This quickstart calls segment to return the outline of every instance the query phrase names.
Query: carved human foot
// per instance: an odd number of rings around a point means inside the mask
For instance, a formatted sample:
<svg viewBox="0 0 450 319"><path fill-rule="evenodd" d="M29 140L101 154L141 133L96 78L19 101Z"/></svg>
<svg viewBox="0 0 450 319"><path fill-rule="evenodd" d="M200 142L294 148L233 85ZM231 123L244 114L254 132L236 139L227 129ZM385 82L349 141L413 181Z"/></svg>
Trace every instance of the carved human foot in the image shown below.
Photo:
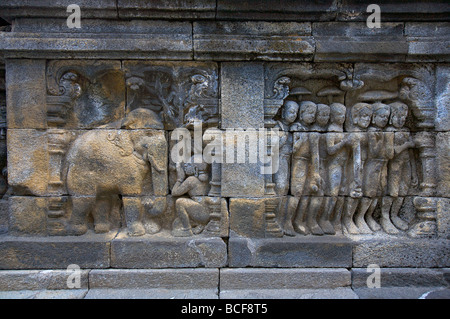
<svg viewBox="0 0 450 319"><path fill-rule="evenodd" d="M395 226L396 227L401 230L406 231L409 227L408 223L401 219L400 217L396 216L392 216L391 218L392 222Z"/></svg>
<svg viewBox="0 0 450 319"><path fill-rule="evenodd" d="M294 230L298 233L303 235L307 235L311 233L310 232L308 228L304 222L300 222L302 223L294 223Z"/></svg>
<svg viewBox="0 0 450 319"><path fill-rule="evenodd" d="M141 222L133 222L128 228L128 232L129 236L137 237L145 234L145 228Z"/></svg>
<svg viewBox="0 0 450 319"><path fill-rule="evenodd" d="M317 235L319 236L324 235L324 231L322 229L319 225L320 224L315 223L311 225L310 224L309 228L311 232L313 235Z"/></svg>
<svg viewBox="0 0 450 319"><path fill-rule="evenodd" d="M94 227L95 233L106 233L110 231L110 227L109 223L96 223Z"/></svg>
<svg viewBox="0 0 450 319"><path fill-rule="evenodd" d="M350 234L356 235L359 234L359 229L351 219L352 218L344 218L343 221L343 225L347 232Z"/></svg>
<svg viewBox="0 0 450 319"><path fill-rule="evenodd" d="M192 233L196 235L202 233L205 227L202 225L198 225L192 229Z"/></svg>
<svg viewBox="0 0 450 319"><path fill-rule="evenodd" d="M382 215L382 217L380 220L381 226L386 233L391 234L398 234L399 232L399 231L392 223L388 217L383 217Z"/></svg>
<svg viewBox="0 0 450 319"><path fill-rule="evenodd" d="M372 231L369 227L364 219L364 216L360 215L359 217L358 215L355 221L357 227L358 227L360 235L361 234L371 234L372 232Z"/></svg>
<svg viewBox="0 0 450 319"><path fill-rule="evenodd" d="M333 226L330 221L326 220L319 220L319 225L322 230L325 234L332 235L334 235L336 232Z"/></svg>
<svg viewBox="0 0 450 319"><path fill-rule="evenodd" d="M373 232L375 232L381 230L381 226L371 217L367 217L366 220L367 224Z"/></svg>
<svg viewBox="0 0 450 319"><path fill-rule="evenodd" d="M290 223L286 223L283 228L283 233L287 236L292 236L290 237L296 236L296 233L294 229L292 224Z"/></svg>
<svg viewBox="0 0 450 319"><path fill-rule="evenodd" d="M85 234L87 231L87 226L83 224L79 225L75 224L72 224L67 227L67 233L68 235L79 236Z"/></svg>
<svg viewBox="0 0 450 319"><path fill-rule="evenodd" d="M161 229L161 225L158 223L152 220L150 220L145 226L146 232L150 234L154 234L158 233Z"/></svg>

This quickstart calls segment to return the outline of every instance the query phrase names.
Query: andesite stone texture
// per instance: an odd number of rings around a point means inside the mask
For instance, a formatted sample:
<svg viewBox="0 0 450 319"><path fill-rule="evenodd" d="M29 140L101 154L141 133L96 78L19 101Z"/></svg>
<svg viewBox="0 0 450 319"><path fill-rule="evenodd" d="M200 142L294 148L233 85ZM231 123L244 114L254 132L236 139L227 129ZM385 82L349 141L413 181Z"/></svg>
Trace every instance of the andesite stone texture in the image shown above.
<svg viewBox="0 0 450 319"><path fill-rule="evenodd" d="M368 1L274 1L271 6L259 1L128 1L81 1L81 28L67 28L67 1L6 1L0 6L0 75L0 286L0 290L15 290L17 296L45 296L44 290L63 290L63 270L73 263L83 268L83 287L67 297L103 298L109 288L118 299L127 292L133 296L159 297L232 298L270 297L271 290L283 289L290 298L340 296L344 298L379 297L402 286L413 289L403 296L422 296L425 286L444 296L450 260L450 189L449 4L445 1L422 2L380 1L382 28L369 28L366 23ZM385 290L375 294L365 290L365 268L372 263L390 271L384 273ZM11 278L17 278L17 286L10 286ZM38 270L53 269L48 275Z"/></svg>

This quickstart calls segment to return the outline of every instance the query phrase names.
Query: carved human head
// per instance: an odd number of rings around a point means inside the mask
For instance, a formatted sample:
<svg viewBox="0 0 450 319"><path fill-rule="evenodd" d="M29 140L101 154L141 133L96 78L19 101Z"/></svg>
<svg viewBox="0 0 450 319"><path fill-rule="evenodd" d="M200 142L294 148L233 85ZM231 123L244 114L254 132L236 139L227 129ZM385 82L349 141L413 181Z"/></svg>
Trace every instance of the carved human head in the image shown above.
<svg viewBox="0 0 450 319"><path fill-rule="evenodd" d="M391 113L389 123L393 126L397 128L400 128L404 126L408 113L408 106L405 104L401 102L395 102L390 104L389 104L391 111Z"/></svg>
<svg viewBox="0 0 450 319"><path fill-rule="evenodd" d="M297 117L299 108L299 106L297 102L288 100L284 102L282 116L285 122L289 123L289 124L294 122Z"/></svg>
<svg viewBox="0 0 450 319"><path fill-rule="evenodd" d="M351 113L353 121L353 124L361 128L366 128L370 125L372 114L373 113L371 105L367 103L356 103L352 108Z"/></svg>
<svg viewBox="0 0 450 319"><path fill-rule="evenodd" d="M314 123L316 118L317 109L317 105L314 102L310 101L302 101L300 105L299 117L300 121L304 122L304 123L309 125Z"/></svg>
<svg viewBox="0 0 450 319"><path fill-rule="evenodd" d="M346 115L346 106L340 103L332 103L330 106L330 121L331 123L339 125L343 125L345 121Z"/></svg>
<svg viewBox="0 0 450 319"><path fill-rule="evenodd" d="M329 106L325 104L317 104L317 111L316 120L317 124L323 127L327 125L329 121L330 117L330 106Z"/></svg>
<svg viewBox="0 0 450 319"><path fill-rule="evenodd" d="M386 104L379 102L372 104L373 115L372 118L372 123L376 126L380 128L384 128L388 123L390 114L390 106Z"/></svg>

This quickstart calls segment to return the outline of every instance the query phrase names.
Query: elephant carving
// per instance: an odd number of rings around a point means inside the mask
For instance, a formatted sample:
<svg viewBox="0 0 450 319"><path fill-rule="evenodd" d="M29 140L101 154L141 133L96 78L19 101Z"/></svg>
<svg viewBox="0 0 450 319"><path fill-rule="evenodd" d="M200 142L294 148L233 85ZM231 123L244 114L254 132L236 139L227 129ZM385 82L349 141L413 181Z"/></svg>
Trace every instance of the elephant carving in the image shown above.
<svg viewBox="0 0 450 319"><path fill-rule="evenodd" d="M76 139L68 150L64 165L65 179L67 190L72 199L72 210L67 232L72 235L81 235L87 232L87 218L92 211L95 231L100 233L109 231L109 223L107 219L95 215L95 205L106 198L119 196L122 200L125 219L129 234L133 236L140 236L146 232L142 222L145 196L154 195L163 196L167 195L168 182L167 171L167 142L163 131L151 130L127 130L95 129L82 134Z"/></svg>

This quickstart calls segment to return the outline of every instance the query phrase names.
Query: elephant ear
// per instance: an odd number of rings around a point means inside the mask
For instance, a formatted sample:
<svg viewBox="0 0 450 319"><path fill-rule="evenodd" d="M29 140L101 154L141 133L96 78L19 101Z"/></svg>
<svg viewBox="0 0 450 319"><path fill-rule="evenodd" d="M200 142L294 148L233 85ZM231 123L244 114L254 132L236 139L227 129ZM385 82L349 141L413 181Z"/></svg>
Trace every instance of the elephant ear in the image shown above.
<svg viewBox="0 0 450 319"><path fill-rule="evenodd" d="M128 156L132 154L133 152L133 144L129 135L128 132L124 131L113 131L109 133L108 132L107 139L108 141L115 145L118 149L120 155L123 156Z"/></svg>

